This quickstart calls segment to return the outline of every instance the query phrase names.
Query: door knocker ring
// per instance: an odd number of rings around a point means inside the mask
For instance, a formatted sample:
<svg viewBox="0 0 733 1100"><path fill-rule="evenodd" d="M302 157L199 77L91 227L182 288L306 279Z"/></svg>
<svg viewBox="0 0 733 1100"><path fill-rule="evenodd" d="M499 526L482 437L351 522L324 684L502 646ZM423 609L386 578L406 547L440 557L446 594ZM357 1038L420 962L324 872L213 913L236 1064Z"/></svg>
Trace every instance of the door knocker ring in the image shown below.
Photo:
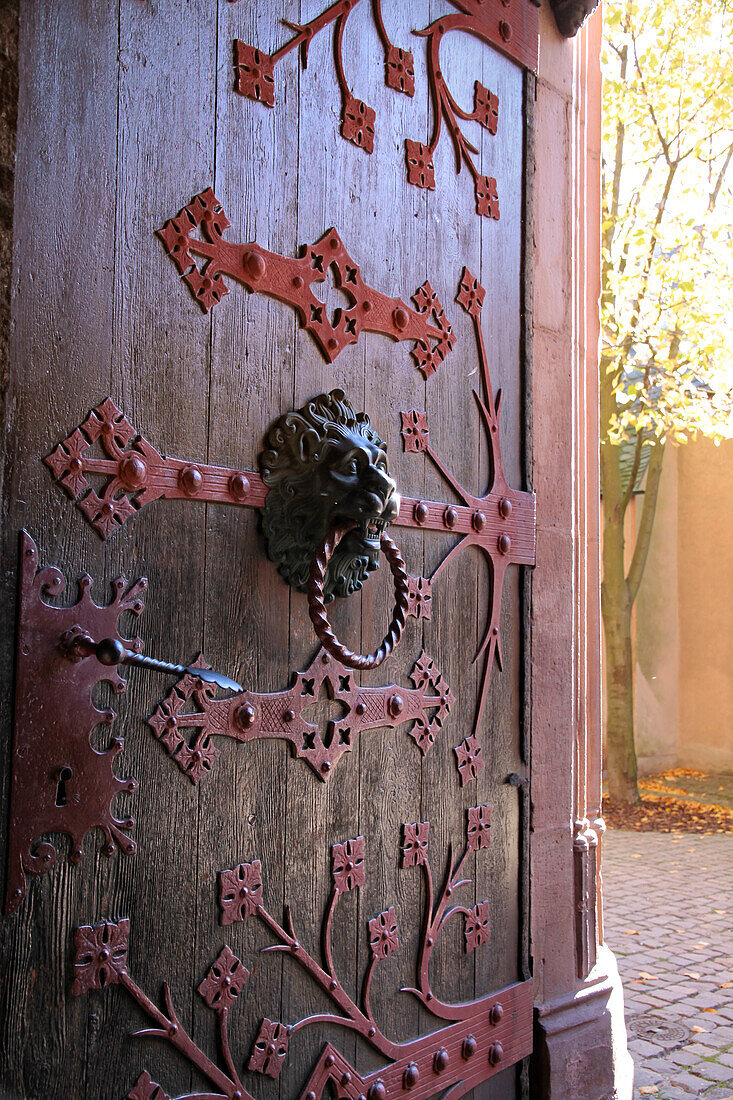
<svg viewBox="0 0 733 1100"><path fill-rule="evenodd" d="M391 653L400 640L405 622L408 604L408 574L399 549L392 539L385 532L381 532L380 547L386 558L395 581L395 607L388 631L378 648L368 655L356 653L342 644L336 636L328 620L324 599L324 582L329 561L340 541L356 524L349 523L335 527L328 533L318 549L311 566L307 592L310 618L321 644L332 656L348 667L360 670L367 670L379 666Z"/></svg>

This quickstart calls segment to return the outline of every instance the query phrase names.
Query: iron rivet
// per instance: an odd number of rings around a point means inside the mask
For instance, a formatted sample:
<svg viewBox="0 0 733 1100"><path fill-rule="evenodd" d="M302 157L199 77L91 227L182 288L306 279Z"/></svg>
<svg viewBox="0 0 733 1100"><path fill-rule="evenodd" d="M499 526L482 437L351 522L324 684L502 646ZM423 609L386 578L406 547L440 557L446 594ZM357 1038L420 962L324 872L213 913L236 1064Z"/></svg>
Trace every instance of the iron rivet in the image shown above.
<svg viewBox="0 0 733 1100"><path fill-rule="evenodd" d="M409 322L409 318L406 310L401 307L396 307L393 312L392 317L394 325L399 331L404 331L407 327Z"/></svg>
<svg viewBox="0 0 733 1100"><path fill-rule="evenodd" d="M332 765L329 760L324 760L321 766L322 771L326 772L330 771Z"/></svg>
<svg viewBox="0 0 733 1100"><path fill-rule="evenodd" d="M477 532L482 531L486 524L486 516L484 512L480 511L476 511L472 517L472 525Z"/></svg>
<svg viewBox="0 0 733 1100"><path fill-rule="evenodd" d="M433 999L433 995L432 992L428 992L426 995L426 1001L430 1001Z"/></svg>
<svg viewBox="0 0 733 1100"><path fill-rule="evenodd" d="M458 516L456 509L450 506L445 509L443 516L443 523L447 528L451 529L455 526Z"/></svg>
<svg viewBox="0 0 733 1100"><path fill-rule="evenodd" d="M300 948L298 941L294 941L292 945L291 944L291 949L293 953L297 953L297 952Z"/></svg>
<svg viewBox="0 0 733 1100"><path fill-rule="evenodd" d="M433 1063L435 1072L443 1072L448 1067L450 1060L448 1052L445 1048L442 1048L436 1052Z"/></svg>
<svg viewBox="0 0 733 1100"><path fill-rule="evenodd" d="M503 40L507 42L511 39L512 35L512 30L511 25L507 22L502 20L499 25L499 32Z"/></svg>
<svg viewBox="0 0 733 1100"><path fill-rule="evenodd" d="M462 1056L467 1060L475 1054L478 1048L478 1045L477 1041L473 1035L469 1035L464 1040L462 1048Z"/></svg>
<svg viewBox="0 0 733 1100"><path fill-rule="evenodd" d="M495 1066L502 1060L504 1052L501 1043L498 1042L491 1045L489 1049L489 1060L490 1064Z"/></svg>
<svg viewBox="0 0 733 1100"><path fill-rule="evenodd" d="M341 1080L341 1084L344 1086L348 1085L351 1081L351 1074L347 1071L342 1074Z"/></svg>
<svg viewBox="0 0 733 1100"><path fill-rule="evenodd" d="M433 946L434 941L432 937L428 937L427 941L427 945L431 947Z"/></svg>
<svg viewBox="0 0 733 1100"><path fill-rule="evenodd" d="M292 280L292 285L297 289L303 287L304 281L302 277L297 274Z"/></svg>
<svg viewBox="0 0 733 1100"><path fill-rule="evenodd" d="M373 1037L376 1033L376 1029L374 1027L370 1027L368 1034L369 1037Z"/></svg>
<svg viewBox="0 0 733 1100"><path fill-rule="evenodd" d="M335 1060L333 1055L329 1054L326 1058L325 1060L325 1064L328 1068L329 1067L333 1066Z"/></svg>
<svg viewBox="0 0 733 1100"><path fill-rule="evenodd" d="M330 989L333 991L337 989L338 985L337 981L336 980L332 980L330 984Z"/></svg>
<svg viewBox="0 0 733 1100"><path fill-rule="evenodd" d="M404 708L404 700L401 695L396 693L389 697L388 704L388 711L391 717L398 717L402 712Z"/></svg>
<svg viewBox="0 0 733 1100"><path fill-rule="evenodd" d="M364 714L366 708L363 702L358 702L355 708L355 713L360 716Z"/></svg>
<svg viewBox="0 0 733 1100"><path fill-rule="evenodd" d="M492 634L496 636L499 634L499 627L495 625L492 629Z"/></svg>
<svg viewBox="0 0 733 1100"><path fill-rule="evenodd" d="M283 714L283 721L288 723L293 721L295 717L295 712L291 709L287 709Z"/></svg>
<svg viewBox="0 0 733 1100"><path fill-rule="evenodd" d="M503 518L508 518L512 512L512 502L506 498L502 498L499 502L498 508L500 513Z"/></svg>
<svg viewBox="0 0 733 1100"><path fill-rule="evenodd" d="M321 658L323 664L328 664L329 660L328 654L324 652Z"/></svg>
<svg viewBox="0 0 733 1100"><path fill-rule="evenodd" d="M81 459L77 457L75 457L70 460L68 465L70 471L74 473L81 472L83 468L83 465Z"/></svg>
<svg viewBox="0 0 733 1100"><path fill-rule="evenodd" d="M172 1024L169 1028L167 1033L171 1036L175 1036L176 1035L178 1031L178 1027L176 1024Z"/></svg>
<svg viewBox="0 0 733 1100"><path fill-rule="evenodd" d="M236 722L240 729L250 729L254 724L254 720L256 716L255 710L251 703L242 703L234 712L234 722Z"/></svg>
<svg viewBox="0 0 733 1100"><path fill-rule="evenodd" d="M311 1091L310 1091L305 1095L305 1100L316 1100L316 1096L315 1092Z"/></svg>
<svg viewBox="0 0 733 1100"><path fill-rule="evenodd" d="M335 251L339 248L339 241L335 237L331 237L329 244L330 248Z"/></svg>
<svg viewBox="0 0 733 1100"><path fill-rule="evenodd" d="M244 501L248 495L250 490L250 483L247 477L241 473L236 473L231 476L229 480L229 491L231 496L238 501Z"/></svg>
<svg viewBox="0 0 733 1100"><path fill-rule="evenodd" d="M403 1084L404 1088L409 1089L413 1088L419 1081L419 1068L415 1062L411 1062L404 1071L403 1078Z"/></svg>
<svg viewBox="0 0 733 1100"><path fill-rule="evenodd" d="M493 1025L497 1025L502 1020L504 1013L503 1005L501 1003L497 1003L490 1009L490 1021Z"/></svg>
<svg viewBox="0 0 733 1100"><path fill-rule="evenodd" d="M265 274L267 265L263 256L256 252L251 251L246 253L243 259L243 265L246 272L252 277L256 279L261 279Z"/></svg>
<svg viewBox="0 0 733 1100"><path fill-rule="evenodd" d="M381 1079L373 1083L368 1090L368 1100L386 1100L387 1092L383 1082Z"/></svg>
<svg viewBox="0 0 733 1100"><path fill-rule="evenodd" d="M415 521L419 524L425 523L428 517L428 509L427 504L423 501L419 501L414 508L414 515Z"/></svg>
<svg viewBox="0 0 733 1100"><path fill-rule="evenodd" d="M192 496L199 492L203 484L203 477L200 470L197 466L191 465L184 468L180 471L178 479L180 487L186 495Z"/></svg>
<svg viewBox="0 0 733 1100"><path fill-rule="evenodd" d="M446 895L449 897L452 896L453 891L453 887L452 886L448 886L446 891Z"/></svg>
<svg viewBox="0 0 733 1100"><path fill-rule="evenodd" d="M365 300L362 305L363 312L370 312L372 308L372 304L369 300Z"/></svg>
<svg viewBox="0 0 733 1100"><path fill-rule="evenodd" d="M497 540L497 544L500 554L507 555L511 548L511 539L506 533L502 533Z"/></svg>

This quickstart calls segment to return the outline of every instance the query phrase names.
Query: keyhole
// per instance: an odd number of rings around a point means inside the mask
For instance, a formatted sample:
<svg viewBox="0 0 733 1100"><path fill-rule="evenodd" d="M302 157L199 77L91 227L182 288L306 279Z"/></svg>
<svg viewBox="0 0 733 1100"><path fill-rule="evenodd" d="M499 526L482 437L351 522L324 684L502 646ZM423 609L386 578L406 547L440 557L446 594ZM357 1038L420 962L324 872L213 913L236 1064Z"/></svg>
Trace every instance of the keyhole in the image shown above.
<svg viewBox="0 0 733 1100"><path fill-rule="evenodd" d="M335 276L336 270L334 265L330 265L326 272L326 278L321 282L312 284L311 288L315 296L323 303L325 316L330 319L331 326L336 329L342 311L351 307L352 301L346 293L336 286Z"/></svg>
<svg viewBox="0 0 733 1100"><path fill-rule="evenodd" d="M68 767L63 767L60 771L58 781L56 796L56 807L62 807L67 805L67 797L66 784L72 777L72 770Z"/></svg>

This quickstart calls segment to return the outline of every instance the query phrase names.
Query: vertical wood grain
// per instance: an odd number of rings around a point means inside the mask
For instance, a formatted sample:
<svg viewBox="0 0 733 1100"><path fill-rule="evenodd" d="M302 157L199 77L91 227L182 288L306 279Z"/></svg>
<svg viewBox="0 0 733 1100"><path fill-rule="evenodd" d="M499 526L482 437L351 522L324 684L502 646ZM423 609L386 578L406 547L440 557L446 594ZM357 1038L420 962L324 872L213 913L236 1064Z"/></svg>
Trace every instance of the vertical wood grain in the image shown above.
<svg viewBox="0 0 733 1100"><path fill-rule="evenodd" d="M435 157L436 192L406 184L404 138L424 140L430 131L424 40L409 33L448 9L444 0L383 7L391 40L415 54L416 96L411 99L385 87L382 49L366 2L349 18L342 57L351 92L376 110L375 149L371 156L340 137L341 98L334 74L331 31L316 36L304 72L295 53L276 66L274 110L233 92L232 41L237 37L271 53L289 36L268 3L111 0L95 5L22 2L11 383L4 429L2 675L9 684L17 529L28 525L46 562L60 565L72 580L86 567L101 589L117 572L151 578L140 630L149 653L181 661L204 655L253 691L282 691L318 649L303 595L290 591L265 556L258 516L249 510L183 501L153 504L104 545L52 483L40 459L110 392L138 430L165 454L256 470L264 434L274 418L339 385L387 441L391 469L403 494L452 502L452 493L422 456L402 454L399 411L427 409L433 446L466 489L483 491L489 467L470 388L479 384L472 325L453 299L464 263L487 288L483 320L494 388L503 387L502 444L508 480L521 487L523 441L520 340L522 217L522 72L465 34L445 39L440 63L456 100L470 110L475 78L501 96L498 136L464 124L481 149L481 170L499 180L501 221L477 218L470 174L456 175L452 144L445 132ZM170 1095L204 1085L163 1043L127 1041L143 1016L119 989L70 1000L67 982L71 928L104 917L131 917L130 970L154 1000L168 979L182 1022L207 1052L217 1049L212 1022L195 989L225 941L253 972L231 1021L231 1045L238 1068L245 1066L261 1016L290 1023L331 1006L290 958L257 952L272 939L254 920L225 930L219 926L217 871L261 858L267 905L276 916L291 902L299 939L317 956L329 888L331 844L362 834L366 840L367 885L343 898L334 926L334 958L345 989L355 996L369 956L367 921L392 904L397 909L401 949L378 966L371 1001L383 1032L400 1041L438 1025L398 988L412 983L422 910L422 877L399 867L400 823L430 819L434 875L441 879L449 843L462 848L466 806L493 803L493 846L466 865L476 884L464 892L464 904L490 900L492 943L465 957L461 918L446 926L430 970L435 990L445 1000L469 999L518 978L521 863L518 791L504 780L520 770L521 594L515 569L507 577L502 623L505 670L495 669L480 733L486 767L477 780L460 789L453 749L472 729L481 668L471 662L483 629L489 592L486 565L474 550L452 561L434 587L432 622L408 620L403 641L391 659L361 682L404 684L424 647L458 696L454 709L424 760L404 728L363 733L324 785L279 742L216 742L221 756L197 788L190 784L143 723L173 682L133 671L126 696L115 704L127 746L117 771L141 780L130 805L140 852L133 858L101 859L90 837L85 862L72 869L62 850L53 873L33 882L17 917L0 922L0 955L10 976L0 994L1 1082L13 1098L123 1096L145 1067ZM426 277L438 293L459 337L455 350L426 384L405 345L368 333L328 365L289 307L236 286L208 316L199 311L153 232L209 184L232 224L225 237L290 255L334 224L368 284L407 301ZM323 1026L297 1033L279 1081L246 1072L246 1087L263 1100L296 1095L327 1037L364 1071L381 1062L352 1032ZM357 597L331 605L328 611L339 637L365 652L384 635L394 599L385 562ZM411 574L431 573L452 545L449 536L398 528L398 539ZM280 0L276 15L304 23L324 9L323 0ZM484 1098L515 1096L516 1071L510 1070L475 1091ZM0 704L3 730L11 729L6 692Z"/></svg>

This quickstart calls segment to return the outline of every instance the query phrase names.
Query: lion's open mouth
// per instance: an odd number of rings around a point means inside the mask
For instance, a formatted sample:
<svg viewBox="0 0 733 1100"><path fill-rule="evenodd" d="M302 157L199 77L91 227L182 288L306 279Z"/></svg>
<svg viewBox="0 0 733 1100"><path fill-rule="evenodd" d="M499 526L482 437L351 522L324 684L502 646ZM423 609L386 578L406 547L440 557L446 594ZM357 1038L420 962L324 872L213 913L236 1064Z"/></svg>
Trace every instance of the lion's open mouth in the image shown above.
<svg viewBox="0 0 733 1100"><path fill-rule="evenodd" d="M357 529L364 544L371 549L379 550L380 547L381 535L388 525L388 520L380 517L371 517L365 519L358 525Z"/></svg>

